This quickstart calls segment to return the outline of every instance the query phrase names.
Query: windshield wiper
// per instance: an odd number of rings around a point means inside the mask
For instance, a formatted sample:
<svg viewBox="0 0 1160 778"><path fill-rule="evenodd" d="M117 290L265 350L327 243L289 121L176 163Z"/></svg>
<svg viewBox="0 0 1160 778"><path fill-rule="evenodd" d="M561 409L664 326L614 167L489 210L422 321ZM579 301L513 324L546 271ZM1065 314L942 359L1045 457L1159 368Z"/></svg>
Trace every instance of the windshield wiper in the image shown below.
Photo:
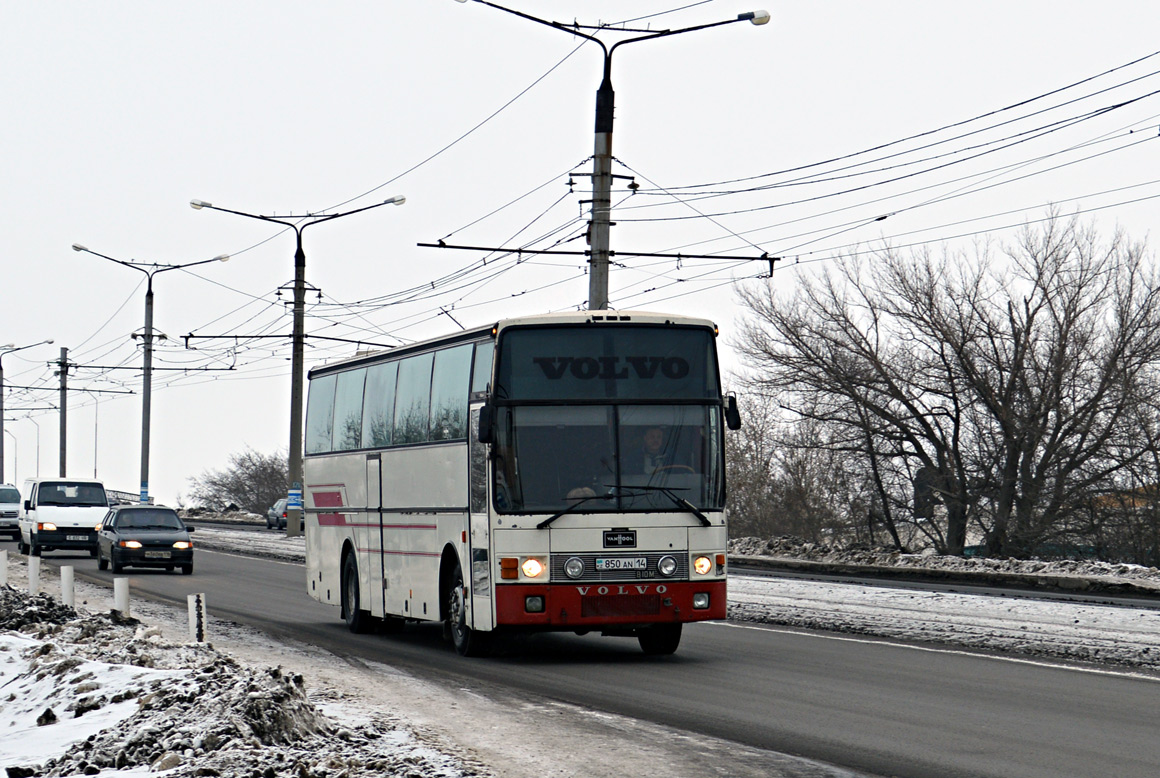
<svg viewBox="0 0 1160 778"><path fill-rule="evenodd" d="M574 511L581 505L592 500L601 499L605 500L614 499L616 495L611 492L602 495L596 494L577 499L575 503L537 524L537 529L542 529L547 527L553 523L557 519Z"/></svg>
<svg viewBox="0 0 1160 778"><path fill-rule="evenodd" d="M712 523L698 508L675 492L673 487L647 486L622 486L622 490L633 490L652 491L661 493L670 499L679 507L684 508L693 514L701 521L702 525L707 527L712 526Z"/></svg>

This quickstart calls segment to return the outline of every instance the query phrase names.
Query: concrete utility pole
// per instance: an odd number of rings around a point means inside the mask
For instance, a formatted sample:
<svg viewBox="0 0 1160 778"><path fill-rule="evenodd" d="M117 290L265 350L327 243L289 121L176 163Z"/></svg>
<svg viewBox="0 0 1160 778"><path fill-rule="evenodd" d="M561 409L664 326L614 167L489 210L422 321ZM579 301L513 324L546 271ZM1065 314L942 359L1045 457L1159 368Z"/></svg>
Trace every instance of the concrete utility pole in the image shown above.
<svg viewBox="0 0 1160 778"><path fill-rule="evenodd" d="M296 237L294 264L291 388L289 459L289 481L287 497L287 537L302 535L303 484L304 480L303 461L304 341L305 273L306 257L303 246L302 233L309 226L390 204L402 205L407 199L400 195L372 205L339 213L279 218L222 208L201 200L191 200L190 205L195 210L210 209L282 225L294 230Z"/></svg>
<svg viewBox="0 0 1160 778"><path fill-rule="evenodd" d="M68 361L68 350L65 346L60 351L59 369L58 374L60 378L59 464L59 477L63 478L67 476L67 385Z"/></svg>
<svg viewBox="0 0 1160 778"><path fill-rule="evenodd" d="M644 33L638 36L622 40L609 47L597 37L580 31L580 25L549 21L484 0L473 1L599 44L604 54L603 78L596 96L595 138L593 158L593 189L588 238L590 246L589 292L588 307L592 310L607 309L609 305L608 297L610 253L611 203L612 171L612 139L614 120L615 96L611 79L611 65L612 55L617 47L630 43L675 35L748 20L755 25L765 25L771 18L765 10L740 14L734 19L671 30L645 30L641 29L590 27L588 29L621 33ZM463 4L469 0L457 0Z"/></svg>

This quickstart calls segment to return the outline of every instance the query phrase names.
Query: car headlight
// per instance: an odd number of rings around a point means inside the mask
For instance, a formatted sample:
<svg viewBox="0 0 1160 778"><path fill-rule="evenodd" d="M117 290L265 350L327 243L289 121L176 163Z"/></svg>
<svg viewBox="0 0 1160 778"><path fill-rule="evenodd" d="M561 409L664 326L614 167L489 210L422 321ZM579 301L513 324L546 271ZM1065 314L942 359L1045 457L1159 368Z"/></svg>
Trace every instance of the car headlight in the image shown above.
<svg viewBox="0 0 1160 778"><path fill-rule="evenodd" d="M535 578L541 575L544 571L544 565L539 559L533 558L527 558L523 563L521 568L525 576L529 578Z"/></svg>
<svg viewBox="0 0 1160 778"><path fill-rule="evenodd" d="M657 568L659 574L666 577L670 577L675 574L677 567L677 561L671 556L664 556L658 561Z"/></svg>
<svg viewBox="0 0 1160 778"><path fill-rule="evenodd" d="M572 557L565 562L564 569L565 574L570 578L575 579L579 578L583 575L585 566L581 559L577 557Z"/></svg>
<svg viewBox="0 0 1160 778"><path fill-rule="evenodd" d="M124 548L139 549L143 546L139 541L133 540L121 540L118 545Z"/></svg>
<svg viewBox="0 0 1160 778"><path fill-rule="evenodd" d="M706 575L712 571L713 563L710 557L703 555L694 558L693 567L697 574Z"/></svg>
<svg viewBox="0 0 1160 778"><path fill-rule="evenodd" d="M54 523L50 522L39 522L38 525L38 531L56 531L57 527Z"/></svg>
<svg viewBox="0 0 1160 778"><path fill-rule="evenodd" d="M188 549L192 548L192 541L176 541L173 545L174 548L179 549Z"/></svg>

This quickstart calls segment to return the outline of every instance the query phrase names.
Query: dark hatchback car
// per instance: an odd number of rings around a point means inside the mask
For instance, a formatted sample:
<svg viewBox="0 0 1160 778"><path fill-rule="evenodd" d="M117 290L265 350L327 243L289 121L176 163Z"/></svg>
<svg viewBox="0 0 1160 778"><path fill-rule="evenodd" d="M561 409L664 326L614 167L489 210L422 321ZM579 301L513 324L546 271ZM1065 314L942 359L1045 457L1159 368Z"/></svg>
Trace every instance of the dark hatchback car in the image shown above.
<svg viewBox="0 0 1160 778"><path fill-rule="evenodd" d="M120 505L111 509L103 521L99 530L97 556L99 569L105 570L111 565L113 573L119 573L127 566L164 568L170 572L179 567L184 575L193 573L193 545L190 538L193 528L185 525L172 508L147 505Z"/></svg>

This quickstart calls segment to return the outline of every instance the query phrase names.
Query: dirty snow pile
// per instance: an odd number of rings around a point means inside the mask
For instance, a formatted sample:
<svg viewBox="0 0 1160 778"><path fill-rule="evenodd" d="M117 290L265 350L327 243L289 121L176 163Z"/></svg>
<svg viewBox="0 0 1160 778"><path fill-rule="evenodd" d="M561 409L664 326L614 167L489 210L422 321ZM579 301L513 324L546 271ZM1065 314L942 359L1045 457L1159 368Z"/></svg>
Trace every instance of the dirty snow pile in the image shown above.
<svg viewBox="0 0 1160 778"><path fill-rule="evenodd" d="M351 778L379 776L459 778L489 774L485 769L421 743L413 734L381 714L343 711L337 720L309 700L302 676L278 668L243 665L205 643L176 643L165 638L161 630L111 613L91 615L78 612L45 594L31 595L0 585L0 701L8 730L0 733L0 765L6 766L8 778L112 774L125 778L163 772L171 776L254 776L258 778Z"/></svg>

